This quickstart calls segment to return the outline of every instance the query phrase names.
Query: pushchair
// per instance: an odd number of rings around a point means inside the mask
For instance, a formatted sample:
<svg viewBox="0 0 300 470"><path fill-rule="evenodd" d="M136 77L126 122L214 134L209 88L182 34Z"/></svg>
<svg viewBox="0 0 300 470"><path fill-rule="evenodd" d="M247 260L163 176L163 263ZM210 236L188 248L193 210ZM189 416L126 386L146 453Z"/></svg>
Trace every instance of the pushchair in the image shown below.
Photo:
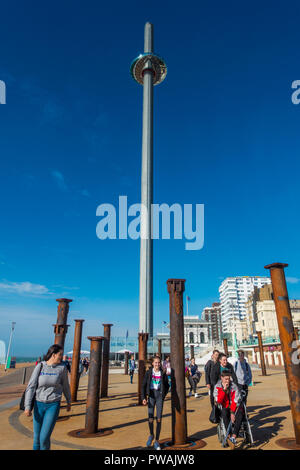
<svg viewBox="0 0 300 470"><path fill-rule="evenodd" d="M243 389L241 392L241 398L238 404L236 412L242 407L243 413L243 417L238 437L243 437L243 442L248 444L250 448L253 444L253 438L251 428L248 417L245 401L246 394ZM217 405L220 411L220 419L218 424L217 429L218 438L223 447L228 447L227 439L232 429L232 422L229 423L228 429L226 429L224 422L221 415L222 405Z"/></svg>

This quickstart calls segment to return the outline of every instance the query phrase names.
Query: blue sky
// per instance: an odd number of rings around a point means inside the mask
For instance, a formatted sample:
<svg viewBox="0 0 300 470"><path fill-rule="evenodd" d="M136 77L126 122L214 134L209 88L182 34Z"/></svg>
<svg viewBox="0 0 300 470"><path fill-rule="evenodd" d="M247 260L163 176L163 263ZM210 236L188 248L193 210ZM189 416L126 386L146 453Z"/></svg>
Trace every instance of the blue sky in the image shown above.
<svg viewBox="0 0 300 470"><path fill-rule="evenodd" d="M140 201L142 88L133 81L129 72L130 63L143 49L143 31L146 20L154 23L154 50L166 59L168 67L167 79L155 89L154 202L205 204L205 245L201 251L185 251L184 240L154 240L154 330L160 329L162 320L168 320L168 299L166 280L171 277L186 278L186 292L191 298L190 313L201 314L202 308L218 300L218 287L224 277L236 275L265 275L264 265L275 261L288 262L289 297L300 298L299 207L300 107L291 102L292 82L300 78L299 53L299 3L251 2L250 6L239 2L149 2L149 6L137 1L101 3L96 1L41 2L29 0L25 3L13 1L2 5L0 76L7 86L7 105L0 105L0 148L1 162L0 185L1 216L0 251L0 339L8 340L11 320L17 321L13 352L20 355L34 355L46 350L53 340L52 324L56 321L56 298L62 296L72 298L69 317L70 329L65 347L72 348L74 318L85 318L84 335L102 333L102 321L110 321L115 324L112 334L136 334L138 321L139 240L99 240L96 236L96 207L104 202L117 205L119 195L127 195L129 205Z"/></svg>

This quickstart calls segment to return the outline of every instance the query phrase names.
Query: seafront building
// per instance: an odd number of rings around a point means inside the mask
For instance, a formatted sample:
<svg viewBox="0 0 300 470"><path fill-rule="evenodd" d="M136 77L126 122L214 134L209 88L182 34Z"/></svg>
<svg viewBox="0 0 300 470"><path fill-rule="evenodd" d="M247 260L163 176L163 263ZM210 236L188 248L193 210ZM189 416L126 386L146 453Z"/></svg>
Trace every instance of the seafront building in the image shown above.
<svg viewBox="0 0 300 470"><path fill-rule="evenodd" d="M257 331L262 331L262 339L273 338L278 338L279 336L278 326L274 300L273 299L272 285L266 285L259 289L255 288L252 294L250 295L246 305L247 316L249 325L249 335L254 336ZM300 328L300 300L296 299L291 299L289 300L294 327Z"/></svg>
<svg viewBox="0 0 300 470"><path fill-rule="evenodd" d="M259 276L238 276L234 277L227 277L221 284L219 288L220 300L221 307L222 327L223 333L231 333L236 327L237 329L238 322L245 320L247 315L246 304L248 298L253 292L255 287L260 288L267 284L271 284L271 281L269 277Z"/></svg>
<svg viewBox="0 0 300 470"><path fill-rule="evenodd" d="M211 323L196 316L184 316L184 342L185 348L190 348L190 346L194 346L195 352L198 351L199 355L213 345L212 341L209 337L209 330L211 327Z"/></svg>
<svg viewBox="0 0 300 470"><path fill-rule="evenodd" d="M214 302L211 307L204 307L202 314L202 319L210 323L208 327L208 341L214 346L220 344L222 341L222 329L221 310L221 306L219 302Z"/></svg>

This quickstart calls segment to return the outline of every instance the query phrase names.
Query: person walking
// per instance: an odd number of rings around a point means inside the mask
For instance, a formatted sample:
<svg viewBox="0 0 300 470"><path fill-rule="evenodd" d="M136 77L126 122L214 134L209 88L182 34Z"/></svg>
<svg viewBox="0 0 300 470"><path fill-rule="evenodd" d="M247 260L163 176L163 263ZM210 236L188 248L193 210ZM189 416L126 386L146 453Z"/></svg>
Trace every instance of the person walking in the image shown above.
<svg viewBox="0 0 300 470"><path fill-rule="evenodd" d="M213 391L216 384L220 379L221 378L221 374L223 371L230 372L231 377L233 381L236 385L238 385L238 381L232 364L228 362L228 360L226 354L220 352L218 361L212 366L210 376L210 381Z"/></svg>
<svg viewBox="0 0 300 470"><path fill-rule="evenodd" d="M131 355L131 359L129 361L129 366L130 380L131 385L133 382L133 377L136 366L135 360L134 359L134 355Z"/></svg>
<svg viewBox="0 0 300 470"><path fill-rule="evenodd" d="M171 385L171 369L170 356L168 355L163 362L163 363L162 367L166 374L168 378L169 386L170 389Z"/></svg>
<svg viewBox="0 0 300 470"><path fill-rule="evenodd" d="M25 396L25 415L29 417L32 413L32 404L34 409L33 420L33 429L34 433L33 444L33 450L50 450L50 438L59 414L62 395L63 393L67 402L67 411L71 411L71 395L67 369L62 363L63 348L59 345L52 345L49 349L42 362L36 366L32 374L26 389Z"/></svg>
<svg viewBox="0 0 300 470"><path fill-rule="evenodd" d="M161 366L161 361L159 356L155 356L152 361L152 367L149 368L145 374L142 386L142 401L143 405L148 405L148 422L150 434L147 441L146 446L150 447L154 439L154 410L156 406L156 421L157 419L156 432L154 446L154 450L161 450L159 441L164 400L169 390L169 385L168 378Z"/></svg>
<svg viewBox="0 0 300 470"><path fill-rule="evenodd" d="M63 358L62 362L61 362L64 366L65 364L66 370L67 368L68 373L71 373L71 368L70 363L66 355L64 355Z"/></svg>
<svg viewBox="0 0 300 470"><path fill-rule="evenodd" d="M234 366L234 370L237 377L239 389L244 390L245 394L245 395L244 399L246 405L247 402L248 390L248 388L252 381L252 374L251 369L249 364L245 359L244 351L240 350L238 352L238 359L235 363Z"/></svg>
<svg viewBox="0 0 300 470"><path fill-rule="evenodd" d="M198 370L198 366L195 362L195 358L191 358L191 360L189 370L188 381L190 385L190 388L189 397L191 397L193 392L196 399L198 397L197 390L197 385L200 380L201 376L201 374Z"/></svg>
<svg viewBox="0 0 300 470"><path fill-rule="evenodd" d="M205 364L205 376L206 386L208 390L210 396L210 400L212 408L214 407L214 397L213 393L214 391L211 382L210 374L213 366L218 362L219 354L220 354L218 350L214 350L212 353L211 359Z"/></svg>
<svg viewBox="0 0 300 470"><path fill-rule="evenodd" d="M41 357L38 357L36 363L35 361L35 365L39 364L41 361Z"/></svg>

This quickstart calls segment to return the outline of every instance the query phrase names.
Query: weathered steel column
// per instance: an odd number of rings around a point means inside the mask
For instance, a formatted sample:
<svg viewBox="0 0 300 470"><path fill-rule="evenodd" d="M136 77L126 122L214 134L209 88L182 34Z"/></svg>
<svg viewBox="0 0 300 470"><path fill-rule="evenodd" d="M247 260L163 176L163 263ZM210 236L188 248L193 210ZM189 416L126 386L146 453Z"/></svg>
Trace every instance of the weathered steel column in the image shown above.
<svg viewBox="0 0 300 470"><path fill-rule="evenodd" d="M228 342L227 338L223 338L224 353L225 353L228 358L229 353L228 348Z"/></svg>
<svg viewBox="0 0 300 470"><path fill-rule="evenodd" d="M85 432L87 434L93 434L98 432L99 399L100 378L101 372L102 350L103 337L87 337L91 341L90 350L90 360L88 380L88 385L87 400L86 409Z"/></svg>
<svg viewBox="0 0 300 470"><path fill-rule="evenodd" d="M145 368L147 357L147 345L149 333L140 333L138 334L139 348L138 369L138 405L142 405L142 385L145 373Z"/></svg>
<svg viewBox="0 0 300 470"><path fill-rule="evenodd" d="M171 366L171 395L172 417L172 441L173 445L183 445L187 443L187 426L186 405L185 382L185 362L184 339L183 304L183 293L185 289L185 280L181 279L170 279L166 282L169 295L170 325Z"/></svg>
<svg viewBox="0 0 300 470"><path fill-rule="evenodd" d="M129 352L127 351L125 351L125 359L124 370L124 374L127 375L128 375L128 362Z"/></svg>
<svg viewBox="0 0 300 470"><path fill-rule="evenodd" d="M294 329L295 335L295 339L298 340L299 338L299 330L296 326Z"/></svg>
<svg viewBox="0 0 300 470"><path fill-rule="evenodd" d="M162 339L161 339L156 340L158 341L158 355L162 360Z"/></svg>
<svg viewBox="0 0 300 470"><path fill-rule="evenodd" d="M84 320L82 319L76 319L75 322L74 343L73 348L73 353L71 371L71 398L72 402L77 402L77 394L79 382L79 367L80 355L82 336L82 328Z"/></svg>
<svg viewBox="0 0 300 470"><path fill-rule="evenodd" d="M300 367L297 358L297 343L295 342L294 329L285 277L284 269L289 264L279 263L273 263L264 267L270 270L273 292L279 332L286 376L293 422L295 434L295 440L291 439L284 443L279 443L289 448L295 448L300 449Z"/></svg>
<svg viewBox="0 0 300 470"><path fill-rule="evenodd" d="M59 304L57 308L57 322L54 326L54 330L55 336L54 344L58 344L64 348L65 336L66 336L69 325L67 325L67 318L69 310L69 303L73 301L70 299L62 298L60 299L56 299L56 301L60 303Z"/></svg>
<svg viewBox="0 0 300 470"><path fill-rule="evenodd" d="M265 360L264 355L263 345L262 338L262 332L260 331L256 331L258 338L259 349L260 359L260 364L262 372L262 375L265 376L267 375L266 370Z"/></svg>
<svg viewBox="0 0 300 470"><path fill-rule="evenodd" d="M108 395L108 388L109 366L109 362L110 344L111 326L113 326L113 324L103 324L104 329L103 354L102 368L101 383L101 398L107 397Z"/></svg>
<svg viewBox="0 0 300 470"><path fill-rule="evenodd" d="M190 357L193 358L194 356L194 345L190 345Z"/></svg>

